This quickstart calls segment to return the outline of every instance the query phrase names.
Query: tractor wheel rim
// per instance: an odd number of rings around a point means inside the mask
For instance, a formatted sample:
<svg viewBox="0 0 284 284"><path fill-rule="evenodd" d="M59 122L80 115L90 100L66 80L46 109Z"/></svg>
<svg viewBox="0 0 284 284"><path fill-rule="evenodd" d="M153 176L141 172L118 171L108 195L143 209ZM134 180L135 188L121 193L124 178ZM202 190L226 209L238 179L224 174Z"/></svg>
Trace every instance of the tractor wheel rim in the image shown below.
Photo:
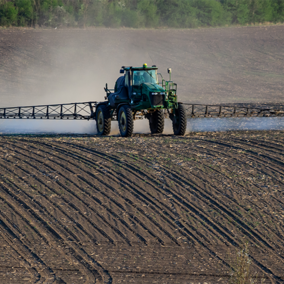
<svg viewBox="0 0 284 284"><path fill-rule="evenodd" d="M103 114L101 110L99 110L98 117L97 121L98 127L99 132L103 132L104 124Z"/></svg>
<svg viewBox="0 0 284 284"><path fill-rule="evenodd" d="M122 131L125 132L126 130L126 116L125 112L122 112L120 118L120 123Z"/></svg>

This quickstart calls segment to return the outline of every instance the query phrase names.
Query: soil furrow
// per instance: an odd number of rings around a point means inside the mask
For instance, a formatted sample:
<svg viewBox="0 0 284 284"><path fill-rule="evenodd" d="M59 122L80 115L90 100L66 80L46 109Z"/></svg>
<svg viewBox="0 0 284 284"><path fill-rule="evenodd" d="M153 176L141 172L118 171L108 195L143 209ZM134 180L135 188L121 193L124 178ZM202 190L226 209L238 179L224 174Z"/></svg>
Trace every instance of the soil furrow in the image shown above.
<svg viewBox="0 0 284 284"><path fill-rule="evenodd" d="M89 264L82 260L84 259L79 256L81 255L77 255L72 251L70 243L71 244L73 242L69 242L67 238L66 242L62 244L67 248L67 252L71 250L71 259L69 253L66 254L65 251L61 250L60 248L62 245L61 241L62 242L63 240L57 230L53 228L54 227L49 225L49 224L53 225L49 221L45 221L45 218L41 218L41 216L37 215L36 215L35 211L40 211L36 209L34 209L22 200L18 199L18 197L16 198L14 194L13 196L10 189L9 191L12 198L17 200L21 205L25 209L30 212L37 222L32 221L32 222L37 224L37 227L44 223L44 227L41 226L40 230L44 232L45 233L39 233L41 232L37 231L38 234L40 234L42 239L47 239L48 244L52 246L56 245L58 250L64 255L68 257L72 263L73 262L75 258L77 264L81 263L84 265L82 271L83 275L87 275L86 276L87 279L85 283L92 283L92 281L94 281L93 275L91 275L90 272L93 274L93 269L90 269ZM26 216L26 214L22 215L31 220L32 220L31 216ZM49 233L53 236L50 238L48 233ZM46 231L45 229L47 226L48 230ZM21 211L22 214L25 211ZM13 185L17 187L14 183ZM98 276L96 272L95 274L97 276ZM16 208L16 205L13 207ZM85 269L88 268L88 271Z"/></svg>
<svg viewBox="0 0 284 284"><path fill-rule="evenodd" d="M100 153L95 153L100 157L106 159L105 157L106 156L101 153L99 154ZM183 202L179 197L179 201L178 205L181 205ZM173 193L169 191L168 191L165 193ZM155 187L156 188L153 184L150 184L150 185ZM127 169L128 172L131 172L129 171L131 170ZM159 188L158 189L158 191L161 191ZM88 161L91 163L92 163L92 161ZM137 176L137 171L135 173ZM143 180L143 177L140 178ZM125 177L126 179L128 178L126 177ZM147 177L149 177L148 175ZM148 181L147 183L149 183Z"/></svg>
<svg viewBox="0 0 284 284"><path fill-rule="evenodd" d="M210 170L218 174L217 179L218 177L219 182L223 182L223 177L227 177L229 181L231 179L230 175L223 171L222 172L215 167L211 167L209 166L201 160L200 159L196 165L198 169L205 172L203 168L198 165L202 164L204 167L208 168L209 171L205 171L208 176ZM236 209L235 211L239 210L236 208L240 208L243 210L242 211L239 216L243 216L244 213L247 213L247 211L243 205L241 205L237 199L235 199L233 195L229 196L224 196L225 200L225 202L231 203L231 202L235 203ZM223 155L215 150L210 149L210 155L213 157L227 156L225 154ZM233 180L236 185L240 187L245 191L247 191L246 187L237 180ZM257 207L261 210L262 209L257 202L254 202L250 200L250 202L253 206ZM283 242L282 241L283 236L281 234L280 236L278 232L272 232L279 237L279 241ZM249 217L253 217L252 223L257 221L257 215L255 218L252 213ZM216 178L216 175L214 174L211 179L210 183L213 183ZM222 192L223 191L216 186L214 186L216 190L217 191L221 194ZM262 201L266 206L270 206L270 203L264 200ZM253 183L250 183L254 186L259 189L262 189L257 184ZM206 154L208 154L208 152L204 150L204 151L199 149L199 152ZM233 172L228 168L225 170L233 174ZM258 230L258 234L262 234L262 230ZM184 153L184 158L187 158L190 157L185 154ZM214 152L218 152L216 156L213 155ZM273 199L277 200L276 198L272 196ZM270 217L274 218L274 215ZM196 174L198 175L198 171ZM249 172L248 175L250 175Z"/></svg>
<svg viewBox="0 0 284 284"><path fill-rule="evenodd" d="M241 141L245 141L248 143L250 143L259 147L263 147L269 152L275 153L277 155L283 156L283 145L282 145L279 143L275 144L274 141L270 141L257 139L250 139L247 141L242 139L238 139Z"/></svg>
<svg viewBox="0 0 284 284"><path fill-rule="evenodd" d="M19 233L14 229L15 225L13 223L5 214L1 213L1 226L5 229L2 234L15 251L19 252L18 253L24 261L25 264L29 264L28 270L34 269L33 274L31 270L31 276L34 276L35 272L39 278L34 282L45 283L52 283L56 282L55 274L51 267L47 266L45 262L34 252L30 249L31 243L26 244L18 237ZM36 265L31 264L36 262ZM64 282L61 278L60 281ZM14 209L13 212L17 212ZM9 232L9 238L7 235ZM4 201L7 202L7 199Z"/></svg>
<svg viewBox="0 0 284 284"><path fill-rule="evenodd" d="M146 214L145 214L143 210L139 209L130 199L128 199L117 192L118 195L128 201L128 203L132 204L136 209L140 210L141 213L144 213L144 215L148 218L152 218ZM84 171L87 173L93 177L93 174L87 171ZM133 218L135 218L136 221L140 222L134 215ZM64 155L68 155L69 154L65 152L65 150L64 149ZM169 235L171 239L175 242L176 242L170 235ZM104 181L102 180L99 181L103 184L104 184ZM116 201L112 199L112 202L116 203ZM86 180L83 181L87 182L89 186L89 182ZM106 184L105 185L109 187L111 186L107 184ZM150 221L155 222L153 219ZM104 174L105 174L102 170L101 172ZM115 191L115 190L113 187L112 189ZM103 194L106 194L102 192L100 192ZM134 196L137 197L137 194ZM96 178L98 179L97 175ZM120 206L119 206L120 208L122 207ZM158 225L159 227L161 226L159 225ZM145 229L148 230L148 228ZM71 163L70 161L69 163ZM71 156L72 158L72 155Z"/></svg>
<svg viewBox="0 0 284 284"><path fill-rule="evenodd" d="M71 145L70 144L70 146L71 146Z"/></svg>
<svg viewBox="0 0 284 284"><path fill-rule="evenodd" d="M35 262L39 266L37 270L44 271L43 275L45 279L43 283L51 282L47 280L53 279L52 283L55 281L54 274L51 268L47 266L41 258L35 253L28 248L33 245L28 241L27 241L25 237L21 235L21 233L15 225L12 220L11 220L1 211L2 219L1 224L4 223L3 218L6 222L5 228L8 233L12 234L13 238L13 244L19 252L23 251L21 256L26 258L28 256L35 261L30 261L31 263ZM13 213L18 215L24 221L26 225L30 227L30 229L40 236L39 241L43 240L47 243L45 238L36 228L30 224L34 224L34 221L28 221L33 219L30 215L24 214L24 210L18 210L22 207L32 212L26 205L13 194L13 190L11 190L9 186L4 183L2 186L3 191L1 191L1 197L9 207ZM14 200L18 201L17 204ZM16 241L16 246L14 243Z"/></svg>
<svg viewBox="0 0 284 284"><path fill-rule="evenodd" d="M91 195L87 192L80 188L80 190L89 195L92 199L96 201L97 204L101 206L109 212L116 218L121 221L121 223L125 225L134 235L138 235L134 232L125 221L120 218L119 217L117 214L112 211L102 203L99 199L94 196ZM109 197L100 190L100 192L104 194L105 196L109 198L121 209L125 210L123 207L114 200ZM145 228L145 227L142 222L135 217L133 217L135 221L148 231L148 228ZM93 184L86 180L82 177L80 177L81 180L85 182L88 186L93 186ZM141 241L145 242L146 244L146 240L143 237L138 234L139 237ZM61 165L61 166L70 171L72 171L70 169L62 164ZM72 181L68 179L68 181L76 186L78 186ZM94 212L99 215L99 213L92 208ZM110 225L109 226L115 230L117 229ZM77 196L83 203L85 201L83 201ZM108 223L104 218L104 220L108 225ZM72 194L75 196L76 196L73 192ZM56 164L60 165L61 164L59 163ZM88 206L89 206L89 204L85 204ZM78 164L75 166L78 167ZM108 186L106 183L105 186ZM66 162L68 162L67 159ZM128 242L130 245L129 241Z"/></svg>
<svg viewBox="0 0 284 284"><path fill-rule="evenodd" d="M71 222L74 222L78 228L82 231L82 233L86 235L91 239L93 239L91 235L83 229L81 225L70 216L71 215L67 213L62 210L59 205L54 202L51 200L45 197L45 201L43 204L45 205L39 205L46 208L45 210L47 210L47 208L51 208L53 207L46 207L51 205L56 209L65 215L65 217L69 218ZM68 229L65 225L60 222L59 223L68 233L66 234L70 234L77 242L80 242L80 237L75 234ZM27 170L17 165L18 169L19 169L24 173L28 174L31 173ZM44 184L41 180L37 178L33 178L34 180L39 182L40 183ZM56 193L57 192L51 189L51 188L46 186L52 193ZM32 196L28 195L25 191L25 194L30 198L28 199L34 200ZM25 163L27 163L30 167L30 164L25 161ZM71 205L67 203L67 202L65 203L69 205ZM70 209L75 209L71 207ZM12 170L9 171L12 172ZM61 218L59 219L64 219L62 218Z"/></svg>
<svg viewBox="0 0 284 284"><path fill-rule="evenodd" d="M273 162L277 167L283 167L284 163L280 158L279 160L279 156L283 156L283 151L281 155L281 153L276 153L273 151L267 151L267 148L260 145L255 144L257 143L252 143L249 141L248 141L241 139L233 139L231 140L235 142L234 147L235 148L240 148L240 146L245 147L249 148L248 149L242 148L244 150L249 153L254 155L263 160L266 160L266 162L271 163ZM263 152L259 152L255 149L260 149L266 153L269 153L265 155L264 156ZM254 146L252 147L256 148L252 150L250 146Z"/></svg>
<svg viewBox="0 0 284 284"><path fill-rule="evenodd" d="M108 239L111 243L114 243L113 239L109 236L92 222L83 215L80 211L71 201L66 199L64 196L64 194L60 194L60 189L56 191L47 186L48 189L53 193L55 193L59 195L62 200L63 200L77 212L93 226L98 229L98 230L101 234L103 236ZM92 207L92 211L94 211L106 225L112 228L129 244L129 240L120 232L110 224L106 220L102 215L98 213L98 211L93 208ZM90 204L86 204L79 196L75 194L62 183L58 181L55 182L75 197L81 201L82 203L86 205L86 208L89 208ZM32 167L37 171L38 169L33 165L27 161L24 162L28 164L28 165ZM19 153L21 155L26 157L27 158L31 158L31 156L24 155L23 153L19 152L16 150L15 152ZM84 232L84 230L80 224L76 225L83 230ZM77 224L79 223L74 220L74 219L71 220ZM89 235L89 236L93 241L93 237ZM39 162L43 164L42 161L36 160ZM39 178L37 180L42 182ZM56 205L57 208L60 207ZM70 215L67 216L70 218ZM51 169L53 168L48 167ZM65 214L67 213L62 212Z"/></svg>
<svg viewBox="0 0 284 284"><path fill-rule="evenodd" d="M175 180L177 184L178 183L181 181L181 180L186 183L188 181L186 181L176 172L172 169L171 170L173 173L174 171L177 176L177 180ZM170 178L174 177L173 176L170 172L169 175L170 173L169 178ZM204 182L208 182L207 180L203 180ZM134 167L136 166L132 165L130 166ZM182 196L182 198L187 198L183 196ZM237 219L238 221L238 218L234 218L235 220ZM200 177L197 178L201 179ZM191 185L192 187L192 184L188 184ZM189 188L184 187L187 189ZM233 241L232 241L233 243L235 242ZM212 200L211 201L213 204ZM162 167L161 165L160 167Z"/></svg>
<svg viewBox="0 0 284 284"><path fill-rule="evenodd" d="M217 152L217 155L220 156L220 155L223 156L229 156L230 155L229 152L225 152L227 153L225 155L223 151L218 152L216 148L213 149L215 150L211 150L210 148L211 154L213 152ZM237 156L232 157L232 158L237 160L239 159L235 157ZM238 161L243 161L241 159ZM254 186L259 187L257 185Z"/></svg>
<svg viewBox="0 0 284 284"><path fill-rule="evenodd" d="M197 177L200 179L202 179L200 177L196 176Z"/></svg>
<svg viewBox="0 0 284 284"><path fill-rule="evenodd" d="M94 176L93 174L86 170L81 169L90 176L97 179L100 183L106 187L110 188L119 196L124 199L130 204L136 208L141 213L152 222L168 235L168 237L173 240L172 241L176 243L176 240L172 238L172 236L167 233L160 225L156 223L156 221L152 219L149 215L150 214L145 214L145 212L134 204L133 201L132 201L119 193L110 185L105 183L104 180L100 179L98 176ZM115 204L121 209L125 210L122 205L118 204L117 201L112 198L104 192L96 187L96 188L101 194L106 196L107 197ZM150 229L143 224L137 217L133 215L128 213L132 218L134 220L139 224L147 231L151 231L151 229ZM81 176L79 178L84 181L84 182L90 186L90 182ZM64 150L64 155L68 155L72 157L73 154L67 154L69 153ZM106 173L102 171L98 170L96 170L105 175ZM159 238L154 235L154 233L151 234L155 238L159 239ZM161 241L162 243L164 242L160 239L160 243ZM73 163L69 161L70 165L71 164ZM78 164L75 165L78 167ZM137 196L137 195L138 194L134 195ZM108 207L107 210L109 210Z"/></svg>
<svg viewBox="0 0 284 284"><path fill-rule="evenodd" d="M223 150L222 152L221 150L219 153L215 147L214 150L209 150L212 152L216 151L218 156L223 155L225 155ZM235 157L237 156L232 156L232 158L239 161L243 161L243 159L239 159ZM226 150L226 155L228 156L230 156L229 152L227 151ZM274 198L275 200L275 201L283 203L281 201L277 201L279 200ZM264 173L267 173L267 170L266 172L263 170L261 171ZM277 232L273 232L276 233L277 235ZM279 233L278 236L280 237L282 236L279 236ZM264 166L267 167L267 165ZM260 170L259 167L258 170ZM280 181L279 181L279 182L283 183Z"/></svg>
<svg viewBox="0 0 284 284"><path fill-rule="evenodd" d="M100 276L99 275L97 269L94 270L92 267L95 261L89 256L85 257L86 254L81 245L79 250L74 246L72 242L70 242L68 238L70 234L75 238L74 234L69 230L67 229L68 233L67 235L57 226L53 225L58 222L48 211L49 210L41 211L42 205L40 204L34 199L25 192L20 189L13 181L9 181L13 186L17 188L18 192L24 193L28 198L24 200L18 195L13 194L12 191L9 191L9 195L12 195L13 199L16 199L19 203L23 205L26 210L32 213L32 215L38 222L38 224L44 224L44 228L48 228L48 232L52 235L56 243L59 241L64 242L66 247L72 252L71 255L75 258L77 263L82 263L84 268L83 273L87 275L86 283L90 283ZM49 221L50 219L54 220L54 224ZM50 204L50 200L44 199ZM6 170L10 171L9 170L6 164ZM10 173L16 174L12 170ZM48 219L44 216L49 216L50 218ZM98 269L102 271L102 267ZM47 231L44 236L47 236ZM35 203L37 206L34 208ZM0 166L4 169L4 167Z"/></svg>
<svg viewBox="0 0 284 284"><path fill-rule="evenodd" d="M272 176L274 176L275 172L279 174L284 177L284 171L280 170L282 169L275 165L274 165L271 163L266 163L268 162L262 159L257 155L257 157L244 155L240 154L239 157L240 155L243 159L252 161L256 163L257 163L258 166L261 166L257 169L262 173L266 175L269 173ZM244 161L239 158L228 152L227 151L228 156L229 156L233 159L240 161ZM284 181L278 177L273 177L275 180L283 185L284 185ZM281 202L279 203L284 204L283 201L274 197L276 202ZM223 147L231 147L231 145L227 145L223 143L224 144ZM236 149L240 149L240 147L236 147ZM222 154L222 150L218 153ZM215 143L215 141L210 141L213 143ZM217 150L215 147L215 151Z"/></svg>
<svg viewBox="0 0 284 284"><path fill-rule="evenodd" d="M270 244L262 237L255 231L250 229L245 223L234 215L234 212L233 214L229 211L229 213L228 215L234 220L236 220L237 219L241 225L240 229L244 232L247 237L252 238L251 234L252 236L253 234L253 238L255 238L255 242L257 240L263 243L265 249L266 248L268 247L270 249L275 250L275 248L273 248L271 242ZM267 267L266 267L258 261L252 257L253 258L255 263L267 273L271 274L273 275L272 271ZM182 176L180 176L176 171L175 174L177 174L178 178L175 182L178 183L182 180L186 183ZM74 145L69 143L69 146L74 147L76 147ZM86 151L92 151L89 149L90 148L86 149L82 146ZM275 275L274 274L275 279L278 279L279 278ZM112 157L112 156L108 154L108 157ZM132 165L130 166L134 167L136 166ZM140 171L137 169L136 167L136 171ZM207 182L209 181L205 180L203 181ZM209 205L210 207L210 204L206 204ZM227 211L228 211L228 210L224 210Z"/></svg>
<svg viewBox="0 0 284 284"><path fill-rule="evenodd" d="M31 277L31 281L35 283L40 283L41 281L41 274L38 270L37 265L33 265L33 261L29 261L28 256L30 255L29 250L25 245L20 242L18 238L10 228L14 227L13 226L9 226L4 222L5 218L1 212L1 216L0 228L1 226L0 234L4 240L8 243L8 245L12 248L11 255L13 255L16 260L20 257L21 262L26 270L27 269L29 272ZM37 257L36 260L38 259Z"/></svg>
<svg viewBox="0 0 284 284"><path fill-rule="evenodd" d="M210 252L210 250L203 242L202 245L205 245L203 246L207 247L207 250L208 248ZM212 251L211 252L216 258L216 254ZM200 242L200 241L197 237L197 241ZM188 232L190 231L186 230L187 233L190 233ZM191 231L190 234L191 235L192 235ZM181 222L176 222L179 223ZM67 153L66 152L66 154L67 154Z"/></svg>
<svg viewBox="0 0 284 284"><path fill-rule="evenodd" d="M251 238L251 236L249 232L253 232L253 235L257 237L257 239L261 241L264 245L264 247L267 247L271 249L276 250L269 244L268 244L266 240L259 236L260 235L256 232L251 230L250 229L245 223L245 227L243 224L244 224L241 220L240 223L246 228L244 229L249 229L248 232L245 233L247 236ZM255 263L258 263L258 266L262 268L265 272L273 274L272 271L263 265L255 259L254 258ZM244 231L242 227L239 228L243 231ZM180 181L176 180L176 184L177 183ZM277 277L275 274L274 276L277 278ZM236 219L233 215L233 218ZM208 204L209 206L211 205L209 204ZM230 217L232 217L231 215ZM206 180L205 181L206 183Z"/></svg>

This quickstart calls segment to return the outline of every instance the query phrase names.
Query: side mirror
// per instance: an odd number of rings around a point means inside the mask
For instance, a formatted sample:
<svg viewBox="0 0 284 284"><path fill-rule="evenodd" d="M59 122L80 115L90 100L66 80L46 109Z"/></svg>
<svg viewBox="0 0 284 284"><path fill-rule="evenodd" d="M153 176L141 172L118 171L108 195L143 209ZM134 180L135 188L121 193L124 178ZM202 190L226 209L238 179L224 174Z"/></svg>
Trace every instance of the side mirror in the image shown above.
<svg viewBox="0 0 284 284"><path fill-rule="evenodd" d="M124 74L124 69L121 69L120 72L122 74Z"/></svg>

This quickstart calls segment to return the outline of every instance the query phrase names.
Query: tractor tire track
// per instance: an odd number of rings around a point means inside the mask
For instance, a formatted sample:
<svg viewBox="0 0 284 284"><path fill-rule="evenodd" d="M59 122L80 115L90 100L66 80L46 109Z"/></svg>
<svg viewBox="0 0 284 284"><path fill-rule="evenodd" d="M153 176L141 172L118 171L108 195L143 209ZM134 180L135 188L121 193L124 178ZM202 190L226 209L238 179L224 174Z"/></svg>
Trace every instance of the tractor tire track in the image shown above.
<svg viewBox="0 0 284 284"><path fill-rule="evenodd" d="M14 187L16 187L18 191L23 193L29 198L24 200L12 193L12 191L9 191L9 195L11 195L13 199L16 199L19 203L23 204L26 210L33 213L32 215L41 223L45 224L45 227L47 227L49 232L54 236L57 241L60 240L66 243L66 244L72 252L72 256L75 256L76 261L80 263L80 262L84 262L84 268L83 270L84 274L88 275L87 282L85 283L93 283L98 276L97 269L94 275L93 273L93 269L90 269L91 265L93 265L94 260L89 261L85 256L84 250L81 246L79 251L72 243L68 241L68 235L71 235L75 239L77 239L75 235L67 229L68 233L67 235L60 229L52 224L50 224L49 220L53 220L54 224L58 222L46 209L43 215L41 213L41 209L42 205L40 204L25 192L20 189L14 182L10 181L11 185L12 183ZM3 173L7 169L11 174L16 175L13 171L8 169L7 164L5 169L0 163L0 165L3 169ZM49 204L53 204L46 198L45 199ZM46 220L45 214L49 216L50 218ZM35 209L34 206L36 203L37 207ZM99 270L103 271L99 266ZM63 224L60 225L64 228ZM40 213L36 213L36 209L38 212ZM23 171L26 172L28 171Z"/></svg>
<svg viewBox="0 0 284 284"><path fill-rule="evenodd" d="M96 153L98 157L99 156L101 158L107 159L106 158L106 157L100 153L101 154ZM178 205L180 206L185 206L181 204L183 203L183 202L181 198L179 198L179 201ZM149 184L157 189L155 190L161 191L161 189L156 187L155 186L152 182L152 184ZM135 172L132 171L132 173L137 175L137 171ZM165 193L173 193L169 191L168 191ZM127 168L127 171L130 172L129 168ZM143 180L143 179L142 175L140 178ZM92 161L90 161L88 162L92 163ZM149 178L149 174L147 177ZM127 177L124 178L127 179ZM153 177L152 180L153 182ZM181 207L183 208L185 207Z"/></svg>
<svg viewBox="0 0 284 284"><path fill-rule="evenodd" d="M260 171L264 174L267 175L267 170L271 169L271 174L273 177L273 171L278 173L284 176L284 172L279 166L275 165L259 156L258 152L254 152L250 150L246 150L253 154L257 155L257 158L253 156L249 156L241 154L238 156L240 156L248 160L250 160L257 163L262 166L263 166L263 169ZM238 146L233 147L233 146L224 142L217 142L217 143L226 148L228 147L237 149L241 150L242 149L243 151L243 148L237 147ZM241 159L239 158L237 158L231 154L227 156L229 156L236 160L241 161ZM283 181L276 178L275 178L279 183L284 184ZM276 162L282 164L284 162L278 161ZM277 201L283 203L282 201L277 199ZM216 143L215 141L211 141L209 142ZM220 149L219 153L221 154L222 152ZM270 160L269 156L268 159Z"/></svg>
<svg viewBox="0 0 284 284"><path fill-rule="evenodd" d="M68 156L72 159L80 160L85 164L94 167L95 164L93 160L90 159L89 155L82 155L78 153L78 151L84 153L92 153L92 157L94 155L93 151L83 146L77 144L67 143L62 144L57 142L53 142L51 146L44 143L44 147L45 146L54 151L58 151L58 147L66 148L68 145L68 151L61 148L63 156ZM168 167L164 166L163 170L166 176L170 179L172 179L183 188L186 188L187 191L191 191L191 194L195 194L192 192L192 188L189 189L187 185L189 185L188 181L183 178L180 173L174 172ZM128 172L137 176L142 181L145 177L145 173L142 175L140 170L137 166L132 163L123 165ZM146 184L150 185L154 188L160 191L160 193L173 193L172 191L158 188L155 184L155 178L147 172L147 180ZM97 152L94 154L100 158L113 162L112 163L122 164L117 156L118 155L113 156L108 154L106 158L104 153L95 151ZM185 202L184 199L186 196L178 194L180 196L174 196L173 201L180 207L185 208L184 205ZM264 271L269 274L273 275L274 279L278 278L272 272L254 259L254 262ZM107 172L101 170L102 174L104 172L105 176L112 176ZM70 150L70 146L77 149L76 152ZM180 199L180 204L175 200L177 197ZM35 147L39 151L43 151L39 147ZM203 190L201 184L198 191ZM203 198L202 200L206 205L206 199ZM70 163L69 159L65 159L65 161ZM88 175L94 176L89 171ZM188 199L185 203L191 203ZM106 171L107 167L102 166L103 167ZM125 175L123 179L128 179ZM236 245L236 243L232 243L230 244ZM151 167L150 163L147 164ZM58 143L61 146L57 146ZM209 202L208 205L213 202ZM197 178L200 180L200 177ZM25 149L27 152L29 151ZM49 150L49 154L51 153ZM221 233L224 234L224 232Z"/></svg>
<svg viewBox="0 0 284 284"><path fill-rule="evenodd" d="M82 271L87 277L87 283L92 283L96 280L91 273L92 269L90 269L89 264L84 261L84 257L83 259L80 254L73 253L77 250L72 251L72 242L69 241L68 237L65 239L60 232L57 231L58 227L54 227L54 225L49 220L54 218L45 219L44 214L51 215L46 212L42 214L36 213L36 211L41 212L41 205L37 202L38 207L34 208L33 204L29 205L30 201L21 199L19 197L12 193L12 190L7 189L11 198L16 200L26 209L20 213L25 214L26 211L30 212L36 221L38 221L37 224L44 224L44 227L41 226L41 230L45 232L44 234L37 232L42 238L46 239L48 244L53 244L54 242L51 238L47 238L48 235L47 232L51 234L55 240L55 243L62 242L63 241L68 248L68 250L71 250L71 257L75 256L76 263L84 263L84 267L83 267ZM19 193L21 190L15 183L10 181L11 184L16 188ZM61 250L61 253L67 256L71 260L68 254ZM28 220L31 216L22 215ZM89 267L87 271L85 266ZM52 222L56 223L56 219ZM96 272L94 276L98 276ZM15 203L14 208L17 208ZM44 228L47 227L48 231Z"/></svg>
<svg viewBox="0 0 284 284"><path fill-rule="evenodd" d="M1 212L1 226L6 229L1 232L2 236L7 240L14 249L14 250L18 252L25 261L25 263L29 263L29 271L31 267L37 271L37 276L38 280L35 282L44 283L52 283L55 281L54 274L53 270L45 264L43 260L37 255L29 249L30 243L22 241L17 235L21 235L20 231L17 228L7 215ZM40 235L38 231L30 225L30 223L24 214L23 215L24 210L20 210L20 214L16 208L18 204L14 201L16 197L7 193L12 191L3 183L1 187L0 197L9 207L14 214L16 213L20 218L24 220L25 224L29 225L31 230L35 231L36 233ZM30 264L33 262L39 263L39 269L37 269ZM27 261L27 255L31 259L35 261ZM42 276L37 270L43 271ZM53 279L53 281L46 281L49 279ZM43 239L45 239L42 235ZM43 279L41 279L43 275Z"/></svg>
<svg viewBox="0 0 284 284"><path fill-rule="evenodd" d="M200 242L200 241L197 237L197 241ZM211 251L215 256L217 255ZM47 145L46 145L44 146L49 146ZM67 154L66 152L65 155ZM69 149L69 151L70 151L70 150ZM188 233L188 232L187 231L187 233ZM203 245L204 245L204 244L203 243ZM206 247L206 246L205 245L205 247ZM209 248L209 250L210 250L210 249Z"/></svg>
<svg viewBox="0 0 284 284"><path fill-rule="evenodd" d="M246 224L245 228L248 229L249 232L246 232L245 235L251 238L250 234L252 233L252 235L253 235L264 244L264 248L266 248L268 247L269 249L276 250L276 249L272 247L272 244L270 244L257 233L258 232L252 231ZM280 278L273 274L273 272L268 268L264 266L255 259L254 258L254 262L265 271L265 272L270 274L274 276L274 278L279 280ZM239 227L239 229L241 229L244 233L243 227ZM177 183L180 181L176 180L174 181ZM204 180L204 182L209 182L206 180ZM206 205L210 206L212 205L208 204ZM234 218L234 220L237 219L239 218ZM244 224L242 221L240 222L243 224ZM176 171L175 174L178 174ZM171 169L171 171L175 171L173 170ZM178 177L181 178L182 180L182 177ZM197 178L201 179L200 177ZM277 254L276 256L278 256ZM283 260L282 261L283 263Z"/></svg>
<svg viewBox="0 0 284 284"><path fill-rule="evenodd" d="M265 175L265 176L269 175L270 176L281 185L284 185L283 179L280 179L279 176L275 176L275 172L281 175L282 176L284 176L282 169L270 163L267 163L267 161L261 158L259 160L259 156L257 152L257 157L244 155L243 154L233 155L233 153L227 153L230 158L240 162L243 162L244 159L252 161L256 163L257 163L258 167L257 166L258 171ZM219 152L216 148L210 152L217 152L218 155L223 155L223 148L220 148ZM278 198L272 196L270 197L278 203L279 203L283 205L283 201ZM251 164L247 164L247 166L251 167L252 169L256 169ZM230 147L232 146L230 145L224 145L220 147ZM254 184L255 187L259 188L258 184ZM272 203L268 205L271 207ZM212 141L213 144L216 141ZM240 149L240 147L237 148Z"/></svg>
<svg viewBox="0 0 284 284"><path fill-rule="evenodd" d="M136 209L140 210L140 212L144 214L148 219L150 218L143 210L138 208L130 199L127 199L128 203L132 204ZM112 202L117 203L117 202L103 192L97 188L96 189L100 191L100 193L108 197ZM116 191L115 189L110 186L110 185L103 182L103 180L100 180L100 184L101 183L107 187L111 187L114 192ZM152 219L150 219L154 224L155 225L157 224L159 228L164 229ZM85 170L84 170L85 172L86 173L92 177L94 178L94 175L91 173ZM171 240L178 245L180 245L175 241L177 240L173 239L170 235L168 235ZM105 172L101 170L96 170L105 175L106 174ZM116 193L116 194L125 199L125 196L123 196L117 192ZM86 180L84 179L83 181L89 185L91 184ZM117 204L119 208L125 210L121 205ZM142 225L147 231L151 229L148 228L144 226L146 225ZM134 216L133 217L137 222L141 222ZM70 157L74 158L74 155L69 153ZM65 150L61 153L65 153L63 154L66 155L66 151ZM67 161L71 164L73 163L65 159L66 163ZM98 176L95 176L96 179L99 180ZM135 196L136 198L137 196L137 192ZM157 238L156 236L153 237ZM77 165L76 165L77 167L79 166ZM83 178L81 177L80 177L81 179ZM143 201L145 201L144 199ZM165 231L164 233L166 233ZM81 168L79 167L82 170Z"/></svg>
<svg viewBox="0 0 284 284"><path fill-rule="evenodd" d="M96 200L98 204L100 204L105 209L109 212L111 212L113 216L119 220L134 234L136 234L125 222L125 221L120 218L117 214L113 212L108 208L98 199L93 196L91 197ZM150 231L150 229L146 228L145 225L135 217L134 217L139 225L140 225L145 229ZM103 193L106 196L111 199L111 201L115 203L118 207L120 209L124 208L119 204L117 204L117 202L106 195L101 191L99 192ZM82 177L80 177L86 184L90 186L93 185L93 184L86 180ZM139 236L140 240L142 240L145 244L146 242L146 240L141 236ZM115 230L117 229L110 225L111 228ZM154 238L158 238L153 234L152 232L152 236L154 236ZM71 170L69 169L65 166L65 169ZM68 181L73 183L75 185L71 180L68 180ZM129 245L131 245L129 241L127 241ZM105 184L103 185L107 186L109 185ZM63 164L60 165L63 166ZM79 166L77 165L76 165L77 167ZM79 189L82 190L82 188ZM162 242L161 239L160 241ZM86 191L85 193L87 193ZM67 160L66 161L67 163Z"/></svg>
<svg viewBox="0 0 284 284"><path fill-rule="evenodd" d="M227 177L229 181L230 178L226 172L222 172L218 170L214 167L209 166L201 160L199 160L197 164L201 164L209 170L216 172L218 175L217 180L219 177L219 181L222 182L222 177ZM230 197L223 196L227 199L227 203L231 201L235 203L236 207L237 207L241 208L243 213L245 213L248 211L232 196L228 196ZM221 153L214 150L210 149L210 155L214 158L219 157ZM262 208L257 203L250 200L250 203L254 206L260 209ZM278 233L273 231L274 235L279 237L279 241L282 241L283 236ZM245 190L246 189L244 185L237 181L234 181L237 185ZM207 155L208 155L208 152L204 150L200 150L204 148L203 147L199 148L199 152L203 153ZM198 165L196 165L196 168L204 172L205 175L204 169ZM266 206L270 206L270 204L264 200L263 199L262 203L268 205ZM261 189L257 184L253 183L252 183L256 188ZM222 191L217 189L219 188L215 187L215 190L219 192L221 195ZM216 178L215 174L212 178L211 182L213 182ZM187 158L192 157L185 154L184 153L184 157ZM214 156L212 153L216 151L218 155ZM259 234L262 234L261 230L257 230ZM279 200L272 196L272 198L277 201ZM229 168L227 171L232 173L234 172L231 172ZM239 216L242 216L241 212ZM274 215L270 217L274 218ZM256 217L254 219L256 222ZM198 171L196 174L198 175ZM208 172L205 173L208 174Z"/></svg>
<svg viewBox="0 0 284 284"><path fill-rule="evenodd" d="M12 255L17 259L20 257L21 262L25 268L29 271L31 277L31 281L35 283L42 283L41 279L42 277L36 266L34 265L29 261L28 257L30 254L30 252L27 246L21 242L11 229L14 226L9 226L7 221L5 224L4 220L6 219L4 215L2 213L0 214L1 218L0 227L1 228L0 233L1 237L7 242L12 249L11 255ZM35 258L36 261L39 258Z"/></svg>

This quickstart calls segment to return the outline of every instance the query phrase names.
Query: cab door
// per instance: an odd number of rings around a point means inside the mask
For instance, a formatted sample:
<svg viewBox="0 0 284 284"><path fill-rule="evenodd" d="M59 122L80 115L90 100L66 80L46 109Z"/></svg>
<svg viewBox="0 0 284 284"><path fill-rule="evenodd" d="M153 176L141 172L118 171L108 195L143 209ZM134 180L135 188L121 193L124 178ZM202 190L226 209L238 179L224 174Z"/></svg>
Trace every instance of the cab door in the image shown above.
<svg viewBox="0 0 284 284"><path fill-rule="evenodd" d="M128 95L128 96L131 100L132 93L132 89L131 78L131 72L129 71L127 71L125 75L125 85Z"/></svg>

